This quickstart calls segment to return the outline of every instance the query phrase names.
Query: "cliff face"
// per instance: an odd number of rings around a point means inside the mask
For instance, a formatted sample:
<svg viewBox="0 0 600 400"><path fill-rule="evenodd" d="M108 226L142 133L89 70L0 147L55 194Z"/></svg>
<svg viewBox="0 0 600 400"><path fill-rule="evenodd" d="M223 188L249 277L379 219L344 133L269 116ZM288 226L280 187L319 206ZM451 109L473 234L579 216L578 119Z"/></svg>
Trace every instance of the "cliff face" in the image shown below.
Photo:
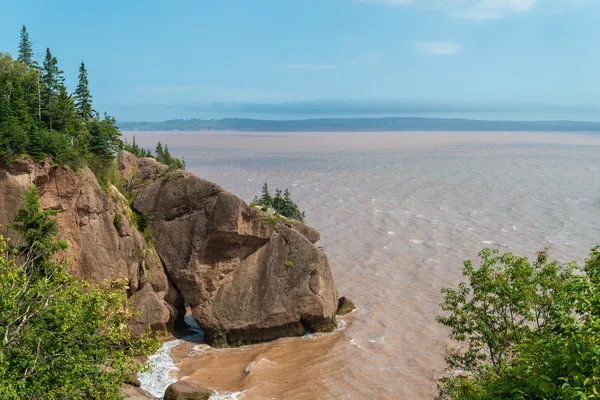
<svg viewBox="0 0 600 400"><path fill-rule="evenodd" d="M72 171L61 167L50 167L48 161L42 166L29 161L20 161L0 170L0 224L9 224L20 205L22 194L34 183L39 189L44 207L59 210L58 218L62 238L70 242L69 257L73 260L72 273L94 284L115 279L128 281L128 295L134 310L142 315L129 324L133 334L139 334L149 326L154 329L169 329L184 316L186 306L190 307L194 317L206 333L207 342L214 345L238 345L333 329L338 299L326 256L314 243L320 238L317 231L295 221L283 221L267 224L260 212L247 206L243 201L214 184L185 171L168 171L166 167L152 159L139 159L128 153L120 153L118 161L135 213L147 215L153 244L148 243L134 227L128 202L115 187L106 195L89 170Z"/></svg>
<svg viewBox="0 0 600 400"><path fill-rule="evenodd" d="M21 203L22 194L33 185L38 186L43 208L59 210L57 217L60 228L60 237L70 242L67 257L72 260L70 269L73 274L93 284L98 284L106 280L127 281L127 293L134 311L142 314L130 322L130 328L134 336L143 333L147 326L159 330L166 329L175 322L176 310L172 305L179 296L168 280L155 250L149 246L125 215L125 200L114 187L107 196L97 182L92 172L84 168L75 173L67 168L51 167L50 159L42 166L29 160L14 161L11 166L0 169L0 225L9 226Z"/></svg>

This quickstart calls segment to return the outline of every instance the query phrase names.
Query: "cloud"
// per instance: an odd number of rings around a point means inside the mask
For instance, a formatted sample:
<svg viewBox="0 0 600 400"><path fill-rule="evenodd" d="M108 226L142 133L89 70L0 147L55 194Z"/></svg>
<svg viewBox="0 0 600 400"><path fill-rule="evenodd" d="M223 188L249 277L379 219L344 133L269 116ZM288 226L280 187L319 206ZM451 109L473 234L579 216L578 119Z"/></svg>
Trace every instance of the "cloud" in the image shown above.
<svg viewBox="0 0 600 400"><path fill-rule="evenodd" d="M538 3L538 0L361 0L362 2L395 5L418 5L442 10L453 16L470 19L479 20L487 20L500 18L529 11ZM569 0L573 2L579 2L582 0Z"/></svg>
<svg viewBox="0 0 600 400"><path fill-rule="evenodd" d="M279 68L296 69L332 69L337 67L336 65L330 64L276 64L275 66Z"/></svg>
<svg viewBox="0 0 600 400"><path fill-rule="evenodd" d="M427 54L436 55L449 55L456 54L462 51L462 45L458 43L450 42L419 41L413 42L413 44L419 48L419 50Z"/></svg>
<svg viewBox="0 0 600 400"><path fill-rule="evenodd" d="M532 9L535 5L537 0L478 0L476 1L467 1L463 3L470 3L457 11L451 12L454 15L465 18L477 20L487 20L500 18L512 14L516 14L526 12ZM447 3L455 3L453 0L446 0Z"/></svg>

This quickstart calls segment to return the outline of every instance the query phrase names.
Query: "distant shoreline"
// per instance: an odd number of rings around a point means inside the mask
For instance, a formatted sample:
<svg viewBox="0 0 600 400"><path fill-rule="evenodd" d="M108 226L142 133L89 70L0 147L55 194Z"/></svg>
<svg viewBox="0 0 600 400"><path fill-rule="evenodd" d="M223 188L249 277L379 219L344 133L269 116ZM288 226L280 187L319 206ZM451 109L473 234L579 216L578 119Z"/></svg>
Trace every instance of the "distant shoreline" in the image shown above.
<svg viewBox="0 0 600 400"><path fill-rule="evenodd" d="M185 120L181 119L158 122L122 122L118 124L121 130L126 131L229 131L252 132L382 132L405 131L458 131L467 132L471 131L510 132L559 132L600 133L600 122L578 121L500 121L465 119L437 118L390 117L388 118L336 118L289 120L268 120L232 118L213 120L189 119Z"/></svg>

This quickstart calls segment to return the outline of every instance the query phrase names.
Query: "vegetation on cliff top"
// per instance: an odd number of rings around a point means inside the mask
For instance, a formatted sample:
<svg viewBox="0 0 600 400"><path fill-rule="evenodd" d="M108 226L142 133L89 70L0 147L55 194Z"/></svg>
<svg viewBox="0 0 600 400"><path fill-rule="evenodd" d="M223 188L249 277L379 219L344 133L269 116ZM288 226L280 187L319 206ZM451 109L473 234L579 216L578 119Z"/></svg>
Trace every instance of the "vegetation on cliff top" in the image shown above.
<svg viewBox="0 0 600 400"><path fill-rule="evenodd" d="M301 211L298 206L294 203L291 197L291 192L286 188L282 195L282 190L276 189L275 197L270 195L268 185L265 181L262 189L262 193L260 199L258 196L254 198L250 205L251 206L260 206L266 211L270 209L274 210L279 215L302 222L305 217L305 212Z"/></svg>
<svg viewBox="0 0 600 400"><path fill-rule="evenodd" d="M446 358L450 374L438 381L440 389L438 398L460 400L523 399L598 399L600 395L600 250L594 248L582 268L573 262L563 266L549 259L546 251L539 252L535 262L507 253L502 255L496 250L486 249L480 252L481 264L476 269L470 260L465 262L463 272L467 280L454 289L444 289L443 314L437 321L451 329L451 338L459 343L458 349L449 349Z"/></svg>
<svg viewBox="0 0 600 400"><path fill-rule="evenodd" d="M142 153L135 143L131 145L124 141L115 119L106 114L101 117L99 113L93 109L92 101L93 97L89 89L88 72L83 61L79 67L78 84L74 93L70 94L64 82L64 74L58 65L58 60L47 47L43 61L35 56L30 38L25 26L22 27L19 48L19 54L16 61L7 53L0 53L0 158L10 161L22 155L28 155L34 160L42 162L47 156L51 156L56 164L68 164L75 169L84 166L97 167L101 164L108 164L114 159L115 153L120 150L129 150L138 156L153 157L173 168L183 168L186 164L181 160L171 156L167 147L157 146L156 154L146 150ZM95 173L103 168L96 168Z"/></svg>
<svg viewBox="0 0 600 400"><path fill-rule="evenodd" d="M0 399L121 399L120 387L142 366L131 358L135 355L147 355L157 349L156 340L149 334L135 340L131 338L126 323L132 317L121 282L116 282L92 289L85 283L67 273L68 266L65 261L58 261L61 251L67 248L67 243L56 238L58 226L53 217L57 211L42 209L34 187L25 195L23 208L19 210L13 228L18 240L14 243L0 235Z"/></svg>

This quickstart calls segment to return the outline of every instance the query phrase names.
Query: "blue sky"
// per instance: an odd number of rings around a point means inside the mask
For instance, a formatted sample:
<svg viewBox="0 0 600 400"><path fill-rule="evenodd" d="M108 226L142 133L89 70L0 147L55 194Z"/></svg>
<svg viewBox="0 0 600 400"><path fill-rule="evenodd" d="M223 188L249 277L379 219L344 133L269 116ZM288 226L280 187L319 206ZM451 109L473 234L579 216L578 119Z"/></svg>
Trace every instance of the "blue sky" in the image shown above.
<svg viewBox="0 0 600 400"><path fill-rule="evenodd" d="M16 54L21 24L27 25L36 52L42 54L49 46L65 72L69 89L75 89L78 63L86 61L96 110L107 111L122 121L191 118L251 117L280 119L287 118L403 115L463 117L489 119L564 119L600 121L600 0L307 0L93 1L57 1L0 0L0 50Z"/></svg>

